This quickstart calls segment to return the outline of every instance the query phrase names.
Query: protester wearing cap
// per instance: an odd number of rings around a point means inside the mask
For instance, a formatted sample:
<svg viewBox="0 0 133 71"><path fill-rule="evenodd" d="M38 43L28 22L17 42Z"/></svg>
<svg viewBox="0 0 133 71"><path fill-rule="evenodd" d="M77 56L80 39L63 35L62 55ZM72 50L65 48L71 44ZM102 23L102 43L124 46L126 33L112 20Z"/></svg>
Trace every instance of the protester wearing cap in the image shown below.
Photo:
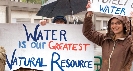
<svg viewBox="0 0 133 71"><path fill-rule="evenodd" d="M63 16L56 16L56 18L55 16L52 22L52 23L59 24L66 24L67 22L66 18ZM46 20L40 20L40 24L43 26L46 25L47 21L46 23Z"/></svg>

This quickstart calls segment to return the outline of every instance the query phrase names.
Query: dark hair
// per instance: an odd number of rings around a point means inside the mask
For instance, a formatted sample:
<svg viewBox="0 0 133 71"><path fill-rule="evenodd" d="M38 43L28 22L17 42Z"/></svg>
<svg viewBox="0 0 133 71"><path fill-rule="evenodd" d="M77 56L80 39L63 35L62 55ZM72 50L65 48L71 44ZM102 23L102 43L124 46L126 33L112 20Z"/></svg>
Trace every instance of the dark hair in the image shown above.
<svg viewBox="0 0 133 71"><path fill-rule="evenodd" d="M63 16L56 16L55 18L54 16L53 22L54 24L56 20L61 19L63 20L66 25L67 21L65 17Z"/></svg>
<svg viewBox="0 0 133 71"><path fill-rule="evenodd" d="M126 34L126 31L127 29L124 22L121 20L119 21L122 23L123 27L123 33ZM108 29L110 32L111 26L111 22L113 18L111 18L108 23ZM115 18L115 17L114 16L114 18Z"/></svg>
<svg viewBox="0 0 133 71"><path fill-rule="evenodd" d="M126 27L123 23L123 33L126 34L127 27L126 29Z"/></svg>
<svg viewBox="0 0 133 71"><path fill-rule="evenodd" d="M123 27L123 33L126 34L126 30L127 30L125 23L121 20L119 21L122 23Z"/></svg>

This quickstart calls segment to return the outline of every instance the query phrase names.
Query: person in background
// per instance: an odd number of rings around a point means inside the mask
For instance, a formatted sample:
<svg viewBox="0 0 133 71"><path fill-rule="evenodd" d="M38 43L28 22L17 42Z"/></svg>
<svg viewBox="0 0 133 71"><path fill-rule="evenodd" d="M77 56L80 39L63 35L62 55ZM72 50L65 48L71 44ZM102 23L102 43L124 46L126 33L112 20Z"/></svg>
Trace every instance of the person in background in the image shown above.
<svg viewBox="0 0 133 71"><path fill-rule="evenodd" d="M108 27L107 31L108 30L106 34L103 34L92 29L93 25L92 19L93 13L92 11L88 11L85 15L84 24L83 22L83 27L82 32L83 30L83 35L89 40L98 45L102 47L102 66L100 70L101 71L130 71L132 65L133 57L133 35L129 34L131 33L130 27L133 27L130 25L129 18L127 16L123 16L117 15L112 16L108 22ZM89 0L88 3L86 7L87 8L91 8L91 3ZM131 12L131 16L133 19L133 12Z"/></svg>
<svg viewBox="0 0 133 71"><path fill-rule="evenodd" d="M6 52L4 48L5 47L0 47L0 71L5 71L6 59Z"/></svg>
<svg viewBox="0 0 133 71"><path fill-rule="evenodd" d="M55 16L52 22L52 23L61 24L66 24L67 22L66 18L63 16L56 16L56 18ZM47 21L46 23L46 20L40 20L40 24L43 26L46 25Z"/></svg>

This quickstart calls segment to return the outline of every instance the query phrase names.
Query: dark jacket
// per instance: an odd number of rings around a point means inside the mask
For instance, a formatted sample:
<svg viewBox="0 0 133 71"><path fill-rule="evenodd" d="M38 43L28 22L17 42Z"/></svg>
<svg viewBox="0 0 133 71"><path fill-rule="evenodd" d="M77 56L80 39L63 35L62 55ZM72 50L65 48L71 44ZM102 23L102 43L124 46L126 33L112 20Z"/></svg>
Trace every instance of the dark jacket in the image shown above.
<svg viewBox="0 0 133 71"><path fill-rule="evenodd" d="M124 38L118 38L118 39L114 41L113 39L114 35L112 31L111 31L109 27L108 30L108 31L106 35L103 34L96 31L92 29L93 24L92 21L92 17L88 17L86 16L84 20L83 29L83 35L89 40L98 45L102 47L102 66L100 70L101 71L130 71L131 66L133 58L133 51L132 40L132 36L129 35L130 30L130 26L128 18L124 16L114 16L109 20L108 25L108 27L110 23L112 18L115 17L122 21L123 21L123 22L126 27L125 26L126 30L126 37Z"/></svg>

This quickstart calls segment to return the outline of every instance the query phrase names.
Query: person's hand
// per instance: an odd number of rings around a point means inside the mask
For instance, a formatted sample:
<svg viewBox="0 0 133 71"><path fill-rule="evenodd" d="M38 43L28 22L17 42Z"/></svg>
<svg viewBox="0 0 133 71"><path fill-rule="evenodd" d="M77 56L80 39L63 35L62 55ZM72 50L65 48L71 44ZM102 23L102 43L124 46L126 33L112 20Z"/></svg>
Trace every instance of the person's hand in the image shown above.
<svg viewBox="0 0 133 71"><path fill-rule="evenodd" d="M88 3L86 6L87 10L89 8L91 8L91 2L89 0ZM89 14L89 16L93 14L93 12L92 11L88 11L87 14L88 16Z"/></svg>
<svg viewBox="0 0 133 71"><path fill-rule="evenodd" d="M40 24L43 26L46 25L47 21L45 20L40 20Z"/></svg>
<svg viewBox="0 0 133 71"><path fill-rule="evenodd" d="M89 0L88 3L86 6L86 8L91 8L91 2Z"/></svg>

